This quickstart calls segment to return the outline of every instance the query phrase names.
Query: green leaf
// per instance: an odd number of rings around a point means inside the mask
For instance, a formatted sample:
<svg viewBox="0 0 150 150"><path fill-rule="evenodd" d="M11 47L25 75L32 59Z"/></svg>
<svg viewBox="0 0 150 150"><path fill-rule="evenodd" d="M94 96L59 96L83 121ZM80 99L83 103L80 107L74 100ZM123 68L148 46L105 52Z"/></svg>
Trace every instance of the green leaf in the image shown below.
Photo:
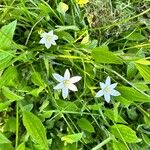
<svg viewBox="0 0 150 150"><path fill-rule="evenodd" d="M130 87L122 86L118 87L117 88L121 94L121 96L128 100L128 101L132 101L132 102L136 101L143 102L150 102L150 98L148 96L144 95L136 90Z"/></svg>
<svg viewBox="0 0 150 150"><path fill-rule="evenodd" d="M12 22L7 25L3 26L0 30L0 49L1 49L5 50L10 48L11 46L12 41L14 33L14 32L16 28L17 21L14 21Z"/></svg>
<svg viewBox="0 0 150 150"><path fill-rule="evenodd" d="M140 33L135 32L126 37L126 39L133 41L142 41L146 38Z"/></svg>
<svg viewBox="0 0 150 150"><path fill-rule="evenodd" d="M113 110L109 109L105 109L105 110L104 114L111 120L117 123L122 123L127 124L127 122L118 114L117 118L115 118Z"/></svg>
<svg viewBox="0 0 150 150"><path fill-rule="evenodd" d="M94 132L94 128L90 122L85 118L81 118L81 119L77 121L77 123L82 130L85 130L89 132Z"/></svg>
<svg viewBox="0 0 150 150"><path fill-rule="evenodd" d="M113 141L113 150L128 150L125 145L118 141Z"/></svg>
<svg viewBox="0 0 150 150"><path fill-rule="evenodd" d="M13 101L8 101L0 103L0 112L1 112L7 109L8 107Z"/></svg>
<svg viewBox="0 0 150 150"><path fill-rule="evenodd" d="M147 61L145 57L144 59L140 59L136 61L134 61L135 63L145 65L150 65L150 61L148 59Z"/></svg>
<svg viewBox="0 0 150 150"><path fill-rule="evenodd" d="M130 62L127 66L127 77L130 78L134 77L136 75L137 71L135 64L132 62Z"/></svg>
<svg viewBox="0 0 150 150"><path fill-rule="evenodd" d="M23 97L18 95L13 92L9 90L10 89L6 87L2 87L2 91L3 95L9 99L10 100L14 100L12 101L17 100L15 101L23 99Z"/></svg>
<svg viewBox="0 0 150 150"><path fill-rule="evenodd" d="M46 87L46 85L42 78L41 79L41 75L37 72L33 72L31 77L31 81L36 85L40 86L44 88Z"/></svg>
<svg viewBox="0 0 150 150"><path fill-rule="evenodd" d="M39 88L34 89L27 94L29 94L34 95L32 96L38 97L41 92L43 91L43 87L39 87Z"/></svg>
<svg viewBox="0 0 150 150"><path fill-rule="evenodd" d="M2 70L6 68L6 67L10 65L10 61L11 61L13 57L12 54L4 52L0 52L0 70Z"/></svg>
<svg viewBox="0 0 150 150"><path fill-rule="evenodd" d="M11 144L9 143L3 143L5 144L0 144L0 150L15 150Z"/></svg>
<svg viewBox="0 0 150 150"><path fill-rule="evenodd" d="M108 46L100 46L102 47L97 47L92 50L92 55L96 62L99 63L115 64L121 64L124 62L120 59L122 58L120 58L113 53L114 52L109 51L109 50Z"/></svg>
<svg viewBox="0 0 150 150"><path fill-rule="evenodd" d="M71 26L55 26L57 29L54 31L61 32L59 31L71 30L78 31L79 29L77 26L73 25Z"/></svg>
<svg viewBox="0 0 150 150"><path fill-rule="evenodd" d="M16 129L16 118L14 117L9 117L4 126L4 132L11 132L15 133Z"/></svg>
<svg viewBox="0 0 150 150"><path fill-rule="evenodd" d="M17 147L17 150L25 150L25 145L26 144L22 143Z"/></svg>
<svg viewBox="0 0 150 150"><path fill-rule="evenodd" d="M23 123L29 135L33 138L35 142L42 146L47 150L48 150L48 146L47 141L46 132L44 127L42 123L39 118L32 113L30 112L26 111L24 112L23 113Z"/></svg>
<svg viewBox="0 0 150 150"><path fill-rule="evenodd" d="M139 71L141 75L144 79L146 81L150 82L150 67L145 65L137 64L136 65L136 66Z"/></svg>
<svg viewBox="0 0 150 150"><path fill-rule="evenodd" d="M67 111L77 111L78 109L78 107L76 106L77 105L72 102L60 100L57 100L57 104L60 111L61 110L64 111L62 110Z"/></svg>
<svg viewBox="0 0 150 150"><path fill-rule="evenodd" d="M9 141L5 135L0 132L0 144L7 143L11 143L11 141Z"/></svg>
<svg viewBox="0 0 150 150"><path fill-rule="evenodd" d="M69 9L68 5L62 2L60 2L57 7L57 11L62 14L64 15L67 10Z"/></svg>
<svg viewBox="0 0 150 150"><path fill-rule="evenodd" d="M123 141L130 143L136 143L142 141L136 136L136 132L129 127L125 125L117 124L118 125L114 125L110 127L110 130L113 135L117 138Z"/></svg>
<svg viewBox="0 0 150 150"><path fill-rule="evenodd" d="M3 74L0 78L0 88L2 88L4 86L8 85L8 84L11 80L15 80L14 79L17 75L17 71L15 67L9 67Z"/></svg>
<svg viewBox="0 0 150 150"><path fill-rule="evenodd" d="M72 143L80 141L83 135L83 133L76 133L78 134L74 134L63 136L61 139L61 140L66 142L67 143Z"/></svg>

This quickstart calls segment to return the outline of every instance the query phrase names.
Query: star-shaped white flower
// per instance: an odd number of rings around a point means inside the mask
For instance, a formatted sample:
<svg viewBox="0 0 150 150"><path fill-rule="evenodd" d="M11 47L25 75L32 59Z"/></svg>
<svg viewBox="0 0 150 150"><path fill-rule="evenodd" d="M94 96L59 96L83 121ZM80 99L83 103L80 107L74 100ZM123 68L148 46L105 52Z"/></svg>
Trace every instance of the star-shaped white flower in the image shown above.
<svg viewBox="0 0 150 150"><path fill-rule="evenodd" d="M45 45L47 49L51 47L51 45L56 45L55 39L56 41L58 38L58 36L53 34L53 30L47 33L45 32L41 34L42 39L41 39L39 43L41 44L45 44Z"/></svg>
<svg viewBox="0 0 150 150"><path fill-rule="evenodd" d="M105 83L100 82L100 84L101 90L100 90L97 92L95 97L100 97L104 95L104 97L105 101L109 103L111 98L110 96L112 95L113 96L119 96L120 94L117 90L113 89L117 86L117 83L111 84L111 80L109 76L106 78L106 79Z"/></svg>
<svg viewBox="0 0 150 150"><path fill-rule="evenodd" d="M62 95L65 100L68 96L69 92L69 90L74 91L78 91L77 87L73 84L77 82L80 80L81 80L82 77L80 76L75 76L70 78L70 73L68 69L67 68L64 74L64 77L63 77L60 75L56 73L53 73L53 76L59 83L53 88L57 90L61 89L62 91Z"/></svg>

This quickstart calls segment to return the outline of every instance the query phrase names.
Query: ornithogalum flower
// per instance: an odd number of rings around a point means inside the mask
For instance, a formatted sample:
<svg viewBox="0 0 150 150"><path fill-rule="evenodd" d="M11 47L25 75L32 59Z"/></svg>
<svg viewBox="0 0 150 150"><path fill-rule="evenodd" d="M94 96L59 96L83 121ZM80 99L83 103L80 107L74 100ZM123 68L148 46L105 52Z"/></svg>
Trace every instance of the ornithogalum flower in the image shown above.
<svg viewBox="0 0 150 150"><path fill-rule="evenodd" d="M106 79L105 83L100 82L100 84L101 90L100 90L97 92L95 97L100 97L104 95L104 97L105 101L109 103L111 99L111 96L119 96L120 94L117 90L113 89L117 86L117 83L111 84L111 80L109 76L106 78Z"/></svg>
<svg viewBox="0 0 150 150"><path fill-rule="evenodd" d="M55 42L58 38L58 36L53 34L53 30L47 33L45 32L41 34L42 39L41 39L39 43L41 44L45 44L45 45L47 49L51 47L51 45L56 45L56 42Z"/></svg>
<svg viewBox="0 0 150 150"><path fill-rule="evenodd" d="M53 76L59 83L53 88L57 90L61 89L62 91L62 96L65 100L68 96L69 92L69 90L74 91L78 91L77 87L73 84L77 82L82 79L81 78L80 76L75 76L70 78L70 73L68 69L67 68L64 74L64 77L56 73L53 73Z"/></svg>

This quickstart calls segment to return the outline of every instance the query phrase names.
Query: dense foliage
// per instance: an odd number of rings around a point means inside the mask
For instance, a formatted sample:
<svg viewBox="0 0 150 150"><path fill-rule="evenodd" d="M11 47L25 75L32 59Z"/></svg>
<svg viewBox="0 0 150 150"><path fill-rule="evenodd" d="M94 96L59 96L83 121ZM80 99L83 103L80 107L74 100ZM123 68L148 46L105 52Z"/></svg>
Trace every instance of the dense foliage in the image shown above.
<svg viewBox="0 0 150 150"><path fill-rule="evenodd" d="M97 150L101 150L105 149L110 150L146 150L150 149L150 55L150 0L131 0L126 1L122 0L86 0L20 0L2 0L0 3L0 99L0 150ZM63 87L61 87L62 91L54 88L58 83L56 79L58 74L63 76L66 70L70 72L71 77L77 76L79 82L75 83L75 79L73 82L77 86L72 85L67 87L73 89L66 95L62 95ZM110 101L106 101L106 94L96 97L96 93L102 89L103 84L109 76L115 89L120 94L111 94ZM52 38L45 38L45 34L51 31L56 35L52 45L45 45L40 41L44 36L45 40ZM64 85L69 83L64 80L59 82ZM61 77L59 76L58 82Z"/></svg>

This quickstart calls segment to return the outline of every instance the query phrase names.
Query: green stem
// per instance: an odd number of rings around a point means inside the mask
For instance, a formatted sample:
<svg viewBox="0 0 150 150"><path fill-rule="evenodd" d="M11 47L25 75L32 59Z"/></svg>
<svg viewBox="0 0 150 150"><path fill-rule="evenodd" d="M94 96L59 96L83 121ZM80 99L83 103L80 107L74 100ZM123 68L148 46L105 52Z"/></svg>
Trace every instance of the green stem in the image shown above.
<svg viewBox="0 0 150 150"><path fill-rule="evenodd" d="M17 149L18 143L18 136L19 130L18 132L19 125L19 121L18 108L18 102L16 102L16 138L15 145L15 149Z"/></svg>
<svg viewBox="0 0 150 150"><path fill-rule="evenodd" d="M90 150L98 150L99 149L106 144L112 140L112 138L110 137L106 139L95 147Z"/></svg>

